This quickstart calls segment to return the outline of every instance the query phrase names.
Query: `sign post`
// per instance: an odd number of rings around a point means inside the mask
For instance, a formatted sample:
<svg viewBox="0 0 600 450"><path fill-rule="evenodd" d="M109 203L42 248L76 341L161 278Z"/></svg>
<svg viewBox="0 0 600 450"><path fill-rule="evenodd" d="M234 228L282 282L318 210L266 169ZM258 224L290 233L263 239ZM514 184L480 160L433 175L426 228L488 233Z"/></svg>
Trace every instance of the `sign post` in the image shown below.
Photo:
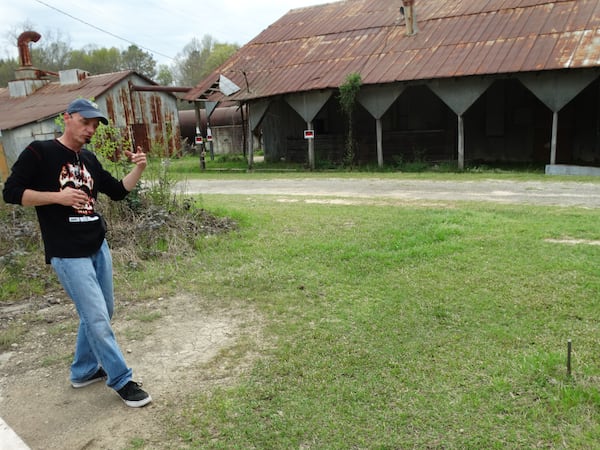
<svg viewBox="0 0 600 450"><path fill-rule="evenodd" d="M201 170L205 170L206 166L205 157L206 153L204 147L204 143L202 135L200 130L198 126L196 129L195 142L196 147L199 152L200 158L200 166Z"/></svg>
<svg viewBox="0 0 600 450"><path fill-rule="evenodd" d="M207 122L206 140L209 144L208 143L209 148L211 161L214 160L214 145L213 140L212 131L208 123Z"/></svg>

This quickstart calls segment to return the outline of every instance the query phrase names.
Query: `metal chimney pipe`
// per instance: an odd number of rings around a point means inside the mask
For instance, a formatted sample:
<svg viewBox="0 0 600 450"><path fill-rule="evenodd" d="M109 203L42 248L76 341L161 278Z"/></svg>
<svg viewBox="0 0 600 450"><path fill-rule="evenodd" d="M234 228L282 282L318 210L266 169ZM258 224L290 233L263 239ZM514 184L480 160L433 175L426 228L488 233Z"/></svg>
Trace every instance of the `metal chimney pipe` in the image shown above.
<svg viewBox="0 0 600 450"><path fill-rule="evenodd" d="M21 67L32 67L32 63L29 45L30 42L37 42L41 38L40 34L34 31L24 31L18 38L17 45L18 43L19 58Z"/></svg>

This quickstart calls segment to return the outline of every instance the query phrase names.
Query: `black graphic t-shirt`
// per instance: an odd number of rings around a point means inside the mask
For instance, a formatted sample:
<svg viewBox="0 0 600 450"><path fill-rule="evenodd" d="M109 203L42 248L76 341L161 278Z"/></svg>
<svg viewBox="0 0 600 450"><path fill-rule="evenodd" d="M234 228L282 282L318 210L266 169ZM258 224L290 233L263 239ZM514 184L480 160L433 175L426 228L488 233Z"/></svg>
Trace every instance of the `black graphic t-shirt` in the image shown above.
<svg viewBox="0 0 600 450"><path fill-rule="evenodd" d="M32 142L20 155L13 167L11 174L6 181L3 193L4 200L8 203L21 204L23 193L26 189L57 192L69 186L87 192L88 200L81 209L55 204L36 207L39 222L45 249L45 259L48 264L52 257L84 257L92 255L99 249L105 236L104 220L95 210L95 205L99 191L116 200L122 200L128 193L123 184L103 168L94 154L83 148L78 154L55 140Z"/></svg>

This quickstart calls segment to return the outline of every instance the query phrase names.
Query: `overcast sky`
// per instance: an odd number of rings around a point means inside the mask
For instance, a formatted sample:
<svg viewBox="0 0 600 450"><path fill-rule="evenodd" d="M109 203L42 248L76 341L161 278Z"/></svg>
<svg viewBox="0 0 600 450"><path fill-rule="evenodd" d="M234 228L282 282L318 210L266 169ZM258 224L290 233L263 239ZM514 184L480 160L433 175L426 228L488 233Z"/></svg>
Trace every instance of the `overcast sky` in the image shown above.
<svg viewBox="0 0 600 450"><path fill-rule="evenodd" d="M133 43L151 54L159 64L171 64L176 56L193 37L200 39L207 34L220 42L243 45L292 9L332 2L336 0L183 0L104 0L98 1L64 0L0 0L0 58L17 58L17 46L9 41L10 32L20 31L25 22L33 24L35 30L43 36L58 36L76 50L90 44L106 48L114 47L123 50Z"/></svg>

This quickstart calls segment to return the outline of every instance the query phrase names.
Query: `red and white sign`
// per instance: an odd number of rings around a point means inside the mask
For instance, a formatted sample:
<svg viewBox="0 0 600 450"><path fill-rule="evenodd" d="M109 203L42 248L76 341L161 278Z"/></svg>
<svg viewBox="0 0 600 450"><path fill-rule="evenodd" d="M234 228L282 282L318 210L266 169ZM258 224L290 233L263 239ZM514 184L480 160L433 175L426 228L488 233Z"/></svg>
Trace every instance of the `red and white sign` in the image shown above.
<svg viewBox="0 0 600 450"><path fill-rule="evenodd" d="M305 130L304 133L304 138L307 139L314 139L315 135L315 134L314 130Z"/></svg>
<svg viewBox="0 0 600 450"><path fill-rule="evenodd" d="M195 144L198 145L202 144L203 140L202 136L200 135L196 135L195 138Z"/></svg>

